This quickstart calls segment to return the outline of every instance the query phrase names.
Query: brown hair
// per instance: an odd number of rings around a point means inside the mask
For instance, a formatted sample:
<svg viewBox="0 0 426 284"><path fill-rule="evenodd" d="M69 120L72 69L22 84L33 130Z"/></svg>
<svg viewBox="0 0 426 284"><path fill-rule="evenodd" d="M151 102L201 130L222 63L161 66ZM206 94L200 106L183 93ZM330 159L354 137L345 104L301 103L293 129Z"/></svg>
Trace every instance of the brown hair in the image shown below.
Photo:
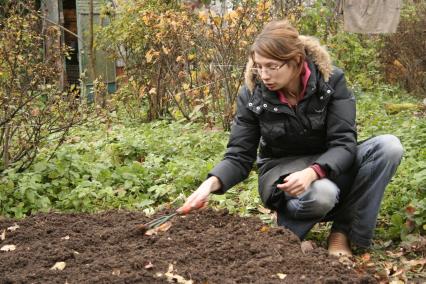
<svg viewBox="0 0 426 284"><path fill-rule="evenodd" d="M273 21L266 24L260 34L256 38L250 50L250 56L254 62L254 52L264 57L280 61L285 61L296 70L294 77L294 80L302 75L304 63L306 56L304 45L299 38L299 32L286 20L282 20L278 21ZM287 92L291 97L296 95Z"/></svg>

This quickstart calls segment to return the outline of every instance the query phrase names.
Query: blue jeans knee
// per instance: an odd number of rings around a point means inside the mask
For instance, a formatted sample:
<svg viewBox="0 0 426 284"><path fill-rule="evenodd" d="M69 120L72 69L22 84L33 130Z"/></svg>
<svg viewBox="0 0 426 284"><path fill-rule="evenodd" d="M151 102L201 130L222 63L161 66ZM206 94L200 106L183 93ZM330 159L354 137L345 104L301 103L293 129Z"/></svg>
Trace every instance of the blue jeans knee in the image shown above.
<svg viewBox="0 0 426 284"><path fill-rule="evenodd" d="M293 219L306 220L321 219L330 211L331 211L338 201L339 189L333 182L328 179L323 179L315 181L311 184L305 193L297 197L293 197L287 196L288 200L286 205L287 211Z"/></svg>

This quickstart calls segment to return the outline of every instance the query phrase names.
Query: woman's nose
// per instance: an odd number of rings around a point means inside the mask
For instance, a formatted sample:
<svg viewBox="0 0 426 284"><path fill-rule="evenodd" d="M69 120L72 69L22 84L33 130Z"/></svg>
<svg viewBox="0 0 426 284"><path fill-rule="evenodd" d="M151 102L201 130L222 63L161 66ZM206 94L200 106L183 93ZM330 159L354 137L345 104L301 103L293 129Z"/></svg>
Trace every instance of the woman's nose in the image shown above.
<svg viewBox="0 0 426 284"><path fill-rule="evenodd" d="M266 73L264 70L262 70L260 76L262 80L265 80L269 78L270 77L267 71Z"/></svg>

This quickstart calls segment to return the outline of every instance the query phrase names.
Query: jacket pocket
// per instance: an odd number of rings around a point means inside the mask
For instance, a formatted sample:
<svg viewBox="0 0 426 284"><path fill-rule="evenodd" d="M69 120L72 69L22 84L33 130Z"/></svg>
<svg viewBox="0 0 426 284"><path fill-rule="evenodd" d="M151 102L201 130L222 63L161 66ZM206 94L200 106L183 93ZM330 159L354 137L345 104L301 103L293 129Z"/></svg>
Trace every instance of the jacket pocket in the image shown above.
<svg viewBox="0 0 426 284"><path fill-rule="evenodd" d="M286 130L285 123L283 120L275 120L277 121L265 120L263 119L260 121L261 133L262 136L269 145L269 143L273 144L276 143L279 139L283 138L286 134Z"/></svg>
<svg viewBox="0 0 426 284"><path fill-rule="evenodd" d="M324 128L325 126L325 122L326 112L325 110L321 113L312 114L308 115L309 122L310 121L312 131L313 130L319 130Z"/></svg>

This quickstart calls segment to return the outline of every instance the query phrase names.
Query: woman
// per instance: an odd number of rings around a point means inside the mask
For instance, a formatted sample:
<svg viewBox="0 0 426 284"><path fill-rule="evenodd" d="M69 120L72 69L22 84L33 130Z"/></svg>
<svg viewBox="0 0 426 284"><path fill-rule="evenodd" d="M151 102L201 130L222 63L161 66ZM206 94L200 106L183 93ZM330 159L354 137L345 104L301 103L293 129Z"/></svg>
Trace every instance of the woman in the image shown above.
<svg viewBox="0 0 426 284"><path fill-rule="evenodd" d="M398 138L391 135L377 136L357 145L355 119L355 100L353 94L348 90L342 70L332 66L329 54L314 38L302 36L286 21L275 21L266 25L253 44L246 70L246 82L238 97L237 110L224 159L210 172L208 177L178 211L199 207L206 202L210 193L223 193L247 177L256 159L259 173L259 193L265 206L276 211L278 224L292 230L301 240L317 222L333 220L333 225L328 240L329 253L333 255L351 255L350 243L362 247L370 247L382 196L402 157L403 150Z"/></svg>

